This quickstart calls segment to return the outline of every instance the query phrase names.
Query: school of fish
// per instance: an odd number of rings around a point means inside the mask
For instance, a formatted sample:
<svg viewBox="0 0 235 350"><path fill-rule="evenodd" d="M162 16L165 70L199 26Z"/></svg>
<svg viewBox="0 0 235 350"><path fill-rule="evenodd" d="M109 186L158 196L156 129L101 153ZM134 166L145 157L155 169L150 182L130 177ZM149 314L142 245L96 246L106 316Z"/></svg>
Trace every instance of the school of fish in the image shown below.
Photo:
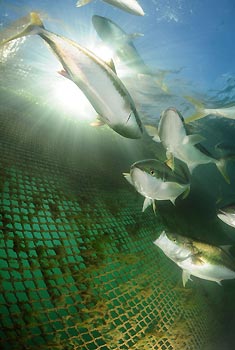
<svg viewBox="0 0 235 350"><path fill-rule="evenodd" d="M123 173L125 178L144 199L142 212L151 205L156 213L156 201L171 201L173 205L177 204L176 200L183 200L190 194L190 179L196 167L211 164L215 165L227 183L231 182L226 171L227 159L214 157L202 146L203 138L196 134L188 134L186 124L205 117L210 114L220 117L235 119L235 107L213 108L207 108L199 101L192 97L184 96L195 108L195 114L185 119L176 108L170 107L162 112L157 126L144 126L131 94L118 76L115 69L115 59L117 58L137 75L151 75L152 71L141 58L133 43L133 39L142 35L138 33L128 34L118 25L108 18L96 15L92 16L92 23L99 37L107 46L112 48L113 58L110 62L106 62L91 51L76 42L52 32L46 29L38 13L32 11L23 21L22 30L4 39L0 44L2 48L9 42L26 36L37 35L43 39L61 64L63 68L59 73L74 83L85 95L97 113L97 121L92 125L106 125L122 136L131 139L139 139L146 135L154 142L161 143L165 151L165 161L158 159L148 159L140 160L131 165L129 173ZM202 242L174 233L170 233L163 231L154 243L170 259L183 270L182 275L183 285L185 286L191 275L203 279L221 284L222 280L235 279L235 263L233 258L226 247L219 247ZM137 0L102 0L105 2L131 14L144 17L144 11ZM217 215L219 219L235 229L235 207L233 203L218 209ZM92 1L90 0L78 0L75 6L80 7Z"/></svg>

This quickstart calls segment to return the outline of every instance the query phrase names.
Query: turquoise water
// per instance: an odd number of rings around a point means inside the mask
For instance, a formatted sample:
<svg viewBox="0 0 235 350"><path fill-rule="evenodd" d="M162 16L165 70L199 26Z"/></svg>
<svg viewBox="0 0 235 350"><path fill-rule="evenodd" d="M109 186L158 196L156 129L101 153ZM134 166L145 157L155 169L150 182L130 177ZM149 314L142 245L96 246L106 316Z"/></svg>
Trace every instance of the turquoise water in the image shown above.
<svg viewBox="0 0 235 350"><path fill-rule="evenodd" d="M191 192L185 200L177 199L175 207L167 201L158 202L156 218L150 208L141 213L144 198L125 182L121 173L130 171L130 164L142 159L156 157L164 160L164 151L145 134L139 141L124 138L107 127L94 128L89 125L95 121L97 113L75 84L57 73L62 68L57 59L37 35L13 42L0 50L1 160L1 292L2 317L1 344L4 349L64 348L73 349L142 349L141 337L145 336L148 349L221 349L231 349L235 346L234 329L234 280L224 281L222 287L195 278L189 289L192 293L190 301L184 310L185 291L173 289L181 283L181 272L156 250L152 242L163 228L217 245L235 244L235 229L221 222L216 215L218 208L234 202L234 161L228 162L227 169L230 184L226 183L214 165L200 165L190 178ZM113 58L117 74L132 97L143 124L158 125L161 112L168 107L176 107L186 119L195 112L195 107L185 96L195 99L206 107L219 109L233 106L235 102L234 33L235 5L233 1L171 1L139 0L146 16L136 16L98 0L79 8L75 6L76 1L26 1L0 1L0 38L6 38L8 25L32 11L38 12L48 30L75 41L107 60ZM188 132L204 136L203 146L216 158L234 156L235 112L233 118L218 117L212 114L188 124ZM93 15L103 16L111 20L127 34L123 44L134 45L134 56L126 58L125 52L114 53L115 42L111 38L108 44L103 42L94 27L92 20ZM195 321L180 332L194 334L202 339L197 344L191 339L187 344L177 343L172 330L167 328L158 313L162 306L159 294L171 311L162 310L171 325L183 318ZM96 314L95 308L114 319L110 329ZM218 338L214 337L218 325L227 325ZM210 328L211 319L215 320L214 333ZM124 336L114 334L117 327ZM164 262L162 268L157 265L162 258ZM15 26L9 28L11 35Z"/></svg>

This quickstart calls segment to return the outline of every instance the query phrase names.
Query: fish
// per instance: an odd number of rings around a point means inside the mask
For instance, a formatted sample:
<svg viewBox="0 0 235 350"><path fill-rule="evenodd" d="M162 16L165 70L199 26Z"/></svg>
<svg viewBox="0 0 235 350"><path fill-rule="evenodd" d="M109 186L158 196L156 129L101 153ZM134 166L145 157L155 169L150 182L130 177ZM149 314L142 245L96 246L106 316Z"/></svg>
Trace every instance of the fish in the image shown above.
<svg viewBox="0 0 235 350"><path fill-rule="evenodd" d="M144 11L140 5L137 0L102 0L105 2L121 9L129 13L140 16L144 16ZM78 0L76 4L77 7L80 7L87 4L91 2L93 0Z"/></svg>
<svg viewBox="0 0 235 350"><path fill-rule="evenodd" d="M128 34L119 26L114 22L108 18L101 16L93 15L92 20L93 25L97 33L100 38L104 43L114 54L118 58L120 62L126 65L131 71L139 74L150 75L153 73L145 63L139 54L133 43L133 39L143 35L139 33Z"/></svg>
<svg viewBox="0 0 235 350"><path fill-rule="evenodd" d="M217 213L217 217L221 220L228 225L229 225L235 228L235 205L233 204L231 204L222 208L218 209Z"/></svg>
<svg viewBox="0 0 235 350"><path fill-rule="evenodd" d="M221 108L205 108L204 104L192 97L188 96L184 96L184 98L188 100L194 106L196 110L194 114L186 118L185 119L185 123L189 123L196 120L203 118L209 115L214 115L218 117L222 117L235 120L235 105Z"/></svg>
<svg viewBox="0 0 235 350"><path fill-rule="evenodd" d="M215 164L227 183L231 183L229 179L226 172L226 162L225 158L216 159L210 155L208 151L199 143L205 140L205 138L197 134L188 135L185 126L184 119L180 112L171 107L162 112L159 123L157 133L158 131L158 136L166 151L167 164L173 168L174 168L174 158L177 158L186 163L188 167L191 174L196 167L203 164L208 164L210 163Z"/></svg>
<svg viewBox="0 0 235 350"><path fill-rule="evenodd" d="M156 159L148 159L136 162L132 165L130 169L130 173L123 173L124 176L129 183L134 186L137 191L145 198L142 210L144 212L147 207L152 204L155 213L156 208L155 204L155 200L170 200L174 204L177 197L179 197L182 193L184 199L189 193L190 189L190 185L187 172L182 172L182 174L174 172L164 163Z"/></svg>
<svg viewBox="0 0 235 350"><path fill-rule="evenodd" d="M133 100L125 86L110 66L100 58L89 50L73 41L46 30L39 16L36 12L30 12L30 23L19 33L3 41L0 45L3 45L12 40L29 35L39 35L49 46L52 51L61 63L63 67L61 74L65 77L69 79L80 88L98 114L98 119L122 136L133 139L137 139L142 137L143 129L140 117L137 111Z"/></svg>
<svg viewBox="0 0 235 350"><path fill-rule="evenodd" d="M157 239L153 243L163 251L165 255L178 265L183 270L182 275L183 286L185 286L191 275L210 281L214 281L220 285L222 280L231 279L235 279L235 262L232 256L227 252L223 246L219 247L198 241L173 233L166 233L164 230Z"/></svg>

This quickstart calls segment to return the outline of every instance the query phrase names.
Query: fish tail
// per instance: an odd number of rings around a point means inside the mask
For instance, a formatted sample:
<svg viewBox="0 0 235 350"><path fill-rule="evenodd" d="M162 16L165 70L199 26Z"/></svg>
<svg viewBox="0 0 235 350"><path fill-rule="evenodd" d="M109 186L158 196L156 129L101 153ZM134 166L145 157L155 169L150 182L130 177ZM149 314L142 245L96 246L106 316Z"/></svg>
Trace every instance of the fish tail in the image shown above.
<svg viewBox="0 0 235 350"><path fill-rule="evenodd" d="M90 0L78 0L76 4L76 7L80 7L85 5L89 3L90 2L92 1Z"/></svg>
<svg viewBox="0 0 235 350"><path fill-rule="evenodd" d="M218 169L224 178L227 183L230 184L230 180L228 176L226 167L227 163L225 159L226 158L222 158L218 160L215 163Z"/></svg>
<svg viewBox="0 0 235 350"><path fill-rule="evenodd" d="M184 199L189 195L190 191L190 185L191 184L187 185L185 191L183 192L182 199Z"/></svg>
<svg viewBox="0 0 235 350"><path fill-rule="evenodd" d="M187 118L184 118L185 123L188 123L202 118L205 117L204 107L203 103L196 99L190 96L184 96L184 98L190 102L194 107L196 111L195 112L194 114Z"/></svg>
<svg viewBox="0 0 235 350"><path fill-rule="evenodd" d="M13 40L29 35L38 34L40 33L40 29L44 29L44 27L43 23L38 14L39 13L33 12L31 12L27 18L28 19L29 17L29 22L25 24L25 25L24 29L20 32L6 39L2 42L0 43L0 47L1 46Z"/></svg>

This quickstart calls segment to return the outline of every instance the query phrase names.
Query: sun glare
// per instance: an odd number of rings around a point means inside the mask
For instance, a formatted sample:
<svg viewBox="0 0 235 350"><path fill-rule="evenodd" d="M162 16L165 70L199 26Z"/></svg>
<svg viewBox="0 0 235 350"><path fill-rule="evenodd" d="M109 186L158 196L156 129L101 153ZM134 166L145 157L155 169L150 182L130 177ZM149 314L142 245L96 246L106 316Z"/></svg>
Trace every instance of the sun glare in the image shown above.
<svg viewBox="0 0 235 350"><path fill-rule="evenodd" d="M95 46L89 49L93 52L104 61L107 62L109 62L113 57L113 51L111 49L104 45L98 45L100 46Z"/></svg>
<svg viewBox="0 0 235 350"><path fill-rule="evenodd" d="M59 76L54 85L53 90L53 99L54 103L58 109L66 114L70 118L81 120L93 121L96 117L96 113L91 105L81 90L71 81L67 79Z"/></svg>

